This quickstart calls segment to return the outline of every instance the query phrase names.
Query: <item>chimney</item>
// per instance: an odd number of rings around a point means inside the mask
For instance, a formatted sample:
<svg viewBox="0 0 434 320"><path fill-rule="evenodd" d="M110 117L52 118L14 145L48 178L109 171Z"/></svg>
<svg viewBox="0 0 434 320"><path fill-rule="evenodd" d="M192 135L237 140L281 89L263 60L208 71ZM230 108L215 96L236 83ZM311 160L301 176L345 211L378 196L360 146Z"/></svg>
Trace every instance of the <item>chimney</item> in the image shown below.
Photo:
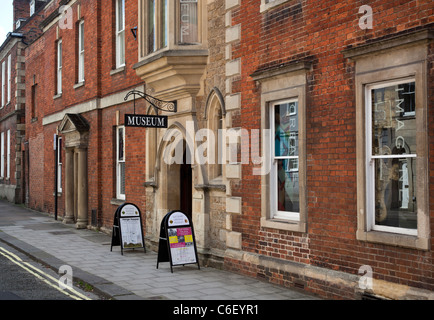
<svg viewBox="0 0 434 320"><path fill-rule="evenodd" d="M27 20L30 16L30 4L31 0L13 0L13 31L20 27L21 24Z"/></svg>

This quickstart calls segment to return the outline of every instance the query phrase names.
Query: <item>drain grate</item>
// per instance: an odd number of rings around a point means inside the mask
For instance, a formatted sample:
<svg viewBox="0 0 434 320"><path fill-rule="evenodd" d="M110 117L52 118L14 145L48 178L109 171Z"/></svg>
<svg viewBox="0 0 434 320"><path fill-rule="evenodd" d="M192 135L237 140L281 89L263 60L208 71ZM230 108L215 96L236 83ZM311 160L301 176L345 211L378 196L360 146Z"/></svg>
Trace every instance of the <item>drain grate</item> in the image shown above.
<svg viewBox="0 0 434 320"><path fill-rule="evenodd" d="M58 235L65 235L74 234L74 232L70 231L53 231L48 233L51 233L49 234Z"/></svg>

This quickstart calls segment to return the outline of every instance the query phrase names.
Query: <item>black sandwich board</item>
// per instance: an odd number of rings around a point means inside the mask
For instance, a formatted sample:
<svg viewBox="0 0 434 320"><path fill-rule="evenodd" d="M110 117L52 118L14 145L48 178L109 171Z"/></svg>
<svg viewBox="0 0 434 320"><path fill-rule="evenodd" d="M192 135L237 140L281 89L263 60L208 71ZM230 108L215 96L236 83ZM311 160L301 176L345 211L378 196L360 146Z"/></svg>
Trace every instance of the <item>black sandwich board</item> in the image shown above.
<svg viewBox="0 0 434 320"><path fill-rule="evenodd" d="M161 223L157 263L157 270L160 262L170 262L171 271L173 274L173 266L191 264L197 264L199 270L200 268L196 246L193 225L189 217L181 211L175 210L166 214Z"/></svg>
<svg viewBox="0 0 434 320"><path fill-rule="evenodd" d="M144 248L145 253L146 251L142 228L142 223L141 214L139 208L135 205L131 203L126 203L119 206L115 212L112 235L111 248L110 252L114 246L121 246L121 253L123 256L123 249L129 249Z"/></svg>

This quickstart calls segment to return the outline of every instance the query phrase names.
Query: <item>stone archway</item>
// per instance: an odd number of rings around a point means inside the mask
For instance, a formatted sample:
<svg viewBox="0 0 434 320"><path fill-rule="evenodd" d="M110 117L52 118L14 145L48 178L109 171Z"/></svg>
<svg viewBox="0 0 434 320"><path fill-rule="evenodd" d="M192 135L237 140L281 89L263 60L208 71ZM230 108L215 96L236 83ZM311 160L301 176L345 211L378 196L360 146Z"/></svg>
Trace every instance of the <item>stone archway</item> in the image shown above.
<svg viewBox="0 0 434 320"><path fill-rule="evenodd" d="M76 223L76 228L86 228L88 223L88 169L87 156L89 129L89 125L85 118L78 114L66 114L59 126L59 131L64 137L64 144L66 153L65 160L65 216L63 221L65 224Z"/></svg>

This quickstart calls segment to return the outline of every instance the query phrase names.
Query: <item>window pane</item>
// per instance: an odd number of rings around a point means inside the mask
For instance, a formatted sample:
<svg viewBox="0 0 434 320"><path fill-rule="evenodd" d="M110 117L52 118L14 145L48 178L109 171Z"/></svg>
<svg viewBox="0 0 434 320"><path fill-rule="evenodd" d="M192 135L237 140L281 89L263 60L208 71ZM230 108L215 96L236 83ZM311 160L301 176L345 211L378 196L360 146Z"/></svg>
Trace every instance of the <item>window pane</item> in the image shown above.
<svg viewBox="0 0 434 320"><path fill-rule="evenodd" d="M167 46L168 42L168 0L162 0L161 3L160 12L160 24L161 32L160 47L162 48Z"/></svg>
<svg viewBox="0 0 434 320"><path fill-rule="evenodd" d="M399 84L371 90L372 102L372 155L379 155L416 154L416 130L415 107L415 82L409 83Z"/></svg>
<svg viewBox="0 0 434 320"><path fill-rule="evenodd" d="M197 4L197 0L180 0L180 24L179 28L180 32L180 43L187 44L198 43L198 27Z"/></svg>
<svg viewBox="0 0 434 320"><path fill-rule="evenodd" d="M62 140L60 137L58 140L58 144L57 148L58 152L58 163L62 163Z"/></svg>
<svg viewBox="0 0 434 320"><path fill-rule="evenodd" d="M62 66L62 42L59 42L58 45L58 67L61 68Z"/></svg>
<svg viewBox="0 0 434 320"><path fill-rule="evenodd" d="M82 52L79 57L79 81L84 81L84 55Z"/></svg>
<svg viewBox="0 0 434 320"><path fill-rule="evenodd" d="M148 3L148 53L150 53L156 50L155 46L156 40L155 19L155 0L149 0Z"/></svg>
<svg viewBox="0 0 434 320"><path fill-rule="evenodd" d="M124 30L124 0L118 0L117 3L118 6L117 11L117 30L118 32Z"/></svg>
<svg viewBox="0 0 434 320"><path fill-rule="evenodd" d="M119 161L123 161L124 159L124 134L123 129L122 127L118 129L118 159Z"/></svg>
<svg viewBox="0 0 434 320"><path fill-rule="evenodd" d="M119 193L123 195L125 194L125 162L120 162L119 165Z"/></svg>
<svg viewBox="0 0 434 320"><path fill-rule="evenodd" d="M119 65L123 65L125 62L125 41L124 39L125 35L125 31L123 31L118 34L119 48Z"/></svg>
<svg viewBox="0 0 434 320"><path fill-rule="evenodd" d="M283 160L277 160L277 195L278 211L299 212L299 189L298 166L298 159L287 159Z"/></svg>
<svg viewBox="0 0 434 320"><path fill-rule="evenodd" d="M417 229L416 181L416 162L415 158L397 158L393 159L375 159L375 224L383 226L396 227L411 229Z"/></svg>
<svg viewBox="0 0 434 320"><path fill-rule="evenodd" d="M79 46L79 50L82 51L84 50L84 24L83 22L78 26L80 26L79 29L80 34L79 39L80 37Z"/></svg>
<svg viewBox="0 0 434 320"><path fill-rule="evenodd" d="M298 156L299 152L298 143L298 101L293 101L295 102L286 103L274 106L275 126L275 156Z"/></svg>

